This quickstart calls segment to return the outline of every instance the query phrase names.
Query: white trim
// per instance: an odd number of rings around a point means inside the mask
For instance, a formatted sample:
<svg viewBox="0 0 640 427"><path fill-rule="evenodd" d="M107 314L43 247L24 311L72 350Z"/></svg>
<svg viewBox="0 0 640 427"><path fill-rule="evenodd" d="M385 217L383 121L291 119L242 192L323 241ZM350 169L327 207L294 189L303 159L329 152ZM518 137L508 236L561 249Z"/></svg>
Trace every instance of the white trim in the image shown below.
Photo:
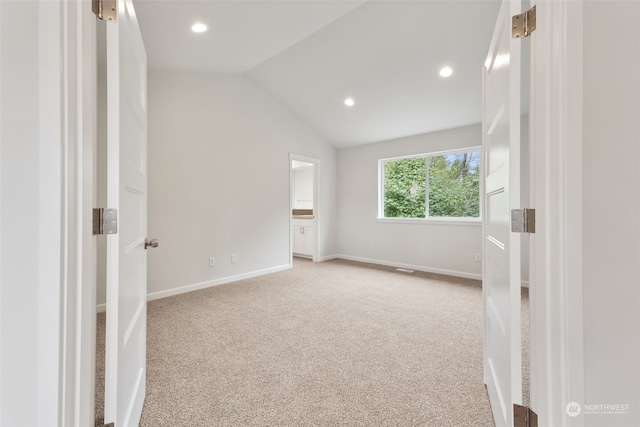
<svg viewBox="0 0 640 427"><path fill-rule="evenodd" d="M217 279L178 287L166 290L151 293L147 295L147 301L150 301L173 296L185 293L217 286L257 277L290 269L291 269L293 265L288 264L265 269Z"/></svg>
<svg viewBox="0 0 640 427"><path fill-rule="evenodd" d="M486 207L484 202L486 187L484 178L480 180L480 192L481 196L480 215L482 219L482 235L483 241L486 231L486 222L483 218L487 218L486 211ZM489 366L485 362L487 359L487 340L483 338L483 382L486 386L490 377ZM487 313L486 306L487 294L484 284L482 287L482 322L483 332L486 331L486 326ZM482 76L482 108L483 116L486 109L486 101L487 97L486 90L486 74L483 69ZM485 243L481 244L481 275L484 280L486 268ZM480 169L481 177L485 177L485 170L484 166L486 153L483 145L480 164ZM483 119L481 124L483 140L487 130L485 122Z"/></svg>
<svg viewBox="0 0 640 427"><path fill-rule="evenodd" d="M92 195L92 158L94 115L92 49L94 20L89 2L79 0L2 3L3 16L10 12L16 20L30 15L37 29L17 30L19 26L3 27L3 38L10 34L16 41L20 54L16 62L4 62L2 71L11 75L16 69L26 77L16 79L13 93L5 90L9 100L18 90L24 104L15 114L6 116L4 103L2 115L6 133L15 141L4 140L2 149L21 142L19 135L27 135L22 159L32 167L23 169L32 175L31 185L22 189L30 212L24 219L31 231L26 237L29 242L31 269L37 275L35 280L25 273L12 276L23 290L29 290L28 307L17 300L8 315L20 314L31 318L27 325L16 329L25 343L24 348L8 345L3 334L3 363L24 351L36 351L13 368L22 374L23 393L12 397L12 378L4 377L2 383L2 419L8 424L19 425L87 426L94 423L92 374L95 345L91 340L95 324L95 301L90 301L94 291L90 215ZM12 59L18 50L3 48L1 56ZM10 240L4 234L2 245L19 247L21 243ZM30 123L32 133L25 134L23 123ZM12 227L23 229L25 224L18 220ZM4 210L8 206L6 196L2 194ZM20 201L11 205L16 210L22 207ZM16 316L11 320L20 323L22 317Z"/></svg>
<svg viewBox="0 0 640 427"><path fill-rule="evenodd" d="M274 267L217 279L178 287L162 291L151 293L147 295L147 301L151 301L195 291L257 277L291 269L293 265L283 265ZM399 268L405 268L413 270L469 279L481 280L481 275L470 273L400 263L351 256L338 254L320 257L317 262L323 262L338 259L381 265ZM98 313L106 311L106 304L100 304L96 307Z"/></svg>
<svg viewBox="0 0 640 427"><path fill-rule="evenodd" d="M2 201L3 199L0 194L0 310L2 306L2 294L3 284L1 271L3 271L2 266L2 244L3 240L2 235ZM3 354L2 316L0 313L0 385L3 383L2 375L3 369L3 362L2 364ZM2 65L2 53L0 50L0 93L2 93L2 77L1 77L3 68ZM0 167L2 164L2 149L3 145L2 132L0 132ZM3 419L3 402L4 400L0 394L0 421ZM0 129L2 129L3 115L0 111ZM2 22L2 3L0 3L0 22ZM2 45L2 32L0 29L0 48ZM2 174L0 174L0 190L2 187ZM1 112L2 105L0 101L0 110ZM2 387L0 386L0 393L2 392Z"/></svg>
<svg viewBox="0 0 640 427"><path fill-rule="evenodd" d="M403 224L426 225L437 225L472 226L482 227L483 222L481 218L474 219L466 218L427 217L428 218L377 218L377 222L382 223L396 223Z"/></svg>
<svg viewBox="0 0 640 427"><path fill-rule="evenodd" d="M450 154L462 153L466 152L475 151L481 152L482 148L482 145L474 145L469 147L461 148L457 148L453 149L422 153L412 154L394 157L379 159L379 162L383 162L395 160L408 159L410 158L425 157L423 158L442 156Z"/></svg>
<svg viewBox="0 0 640 427"><path fill-rule="evenodd" d="M95 360L95 291L96 283L94 259L94 239L92 235L93 177L93 152L95 140L96 86L95 74L96 70L95 21L89 2L77 1L60 1L58 26L62 37L60 63L61 74L61 125L62 151L61 155L62 183L61 193L62 233L61 261L63 284L63 306L67 309L63 313L61 363L62 375L60 415L61 425L83 426L94 422ZM48 14L42 17L50 22L52 16Z"/></svg>
<svg viewBox="0 0 640 427"><path fill-rule="evenodd" d="M419 271L450 276L471 279L478 280L482 280L481 274L471 273L424 266L401 263L390 261L372 259L341 254L336 254L334 258L360 262L380 265L392 267L409 269Z"/></svg>
<svg viewBox="0 0 640 427"><path fill-rule="evenodd" d="M74 401L73 389L75 382L73 343L67 335L72 330L68 325L71 315L75 310L74 271L69 272L76 264L73 241L69 242L75 223L69 221L69 216L74 214L68 192L72 189L67 177L72 166L69 162L74 153L74 135L70 135L69 127L73 126L76 112L65 100L72 90L66 83L64 72L73 62L73 58L65 57L63 49L68 47L66 37L72 36L73 27L65 23L63 2L38 2L39 62L39 81L38 98L39 120L35 125L39 132L38 160L39 178L38 200L39 206L49 206L53 208L49 213L43 208L39 213L38 236L41 241L37 246L38 268L40 277L38 290L33 302L38 308L38 352L37 356L38 386L34 397L38 425L47 423L46 419L56 413L58 422L64 425L69 421L66 416L67 405ZM57 399L51 399L53 384L57 384Z"/></svg>
<svg viewBox="0 0 640 427"><path fill-rule="evenodd" d="M289 159L292 160L297 160L309 163L316 164L322 163L321 162L321 160L317 158L307 156L294 153L289 153Z"/></svg>
<svg viewBox="0 0 640 427"><path fill-rule="evenodd" d="M94 205L94 155L97 139L97 68L96 21L88 2L80 1L76 11L76 17L79 30L76 35L76 40L79 45L77 68L82 80L78 84L82 92L78 99L80 106L78 113L81 121L82 148L81 165L78 178L81 191L82 224L80 234L82 250L79 255L79 260L82 264L81 282L79 286L79 309L81 313L78 322L78 330L79 344L77 349L78 355L77 409L75 415L75 426L81 426L95 421L95 363L96 341L96 291L97 287L96 266L96 239L92 233L92 209Z"/></svg>
<svg viewBox="0 0 640 427"><path fill-rule="evenodd" d="M293 193L293 171L292 162L296 160L313 164L313 210L314 214L313 223L314 247L312 260L315 262L319 261L319 230L320 222L319 217L321 216L319 208L320 204L320 183L320 159L289 152L289 185L290 189L289 206L289 244L289 263L293 264L293 232L292 234L293 222L292 214L294 194Z"/></svg>
<svg viewBox="0 0 640 427"><path fill-rule="evenodd" d="M150 301L160 299L207 288L236 282L242 280L248 279L287 270L292 268L292 265L280 265L282 266L273 267L265 269L217 279L178 287L162 291L151 293L147 295L147 301ZM105 312L107 308L106 303L96 305L96 309L98 313Z"/></svg>
<svg viewBox="0 0 640 427"><path fill-rule="evenodd" d="M531 163L532 206L536 209L536 233L531 235L530 305L531 324L531 407L537 413L540 425L583 426L584 422L583 414L573 418L569 417L564 409L569 401L584 404L584 371L582 277L582 180L583 60L582 55L583 3L569 0L537 1L537 29L532 36L532 54Z"/></svg>
<svg viewBox="0 0 640 427"><path fill-rule="evenodd" d="M521 281L521 287L524 288L529 288L530 283L528 282L530 281Z"/></svg>

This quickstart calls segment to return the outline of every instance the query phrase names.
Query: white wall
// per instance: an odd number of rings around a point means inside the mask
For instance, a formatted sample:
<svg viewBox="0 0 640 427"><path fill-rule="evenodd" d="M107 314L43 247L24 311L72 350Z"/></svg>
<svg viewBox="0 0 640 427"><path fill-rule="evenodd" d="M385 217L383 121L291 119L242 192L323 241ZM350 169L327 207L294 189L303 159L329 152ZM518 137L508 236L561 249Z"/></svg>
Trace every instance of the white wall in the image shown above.
<svg viewBox="0 0 640 427"><path fill-rule="evenodd" d="M638 174L640 159L640 40L637 33L640 22L640 2L584 2L584 132L583 177L584 305L584 363L586 404L630 404L630 415L585 415L585 426L640 426L640 228L638 220L640 209L640 181Z"/></svg>
<svg viewBox="0 0 640 427"><path fill-rule="evenodd" d="M148 260L148 291L154 297L170 295L173 289L192 285L217 283L260 272L289 266L290 218L290 152L320 159L319 174L319 256L335 253L336 171L336 150L278 104L267 94L243 76L149 70L148 82L149 132L149 208L148 236L160 239L160 247L150 250ZM217 265L211 269L208 265L208 257L215 257ZM231 254L238 255L238 263L231 264Z"/></svg>
<svg viewBox="0 0 640 427"><path fill-rule="evenodd" d="M481 262L475 262L475 253L481 253L482 235L481 224L471 225L447 225L433 223L415 224L378 222L378 159L469 147L480 146L482 138L481 125L474 125L456 129L426 134L345 149L338 151L338 203L339 207L338 222L338 238L340 255L349 258L377 261L388 264L409 266L415 269L452 274L466 277L481 278Z"/></svg>
<svg viewBox="0 0 640 427"><path fill-rule="evenodd" d="M60 200L54 200L60 194L59 165L56 170L55 157L47 158L46 154L59 155L60 138L41 139L41 132L59 132L59 128L47 126L46 119L41 123L40 110L50 107L40 99L39 79L47 77L46 73L40 74L39 69L52 65L44 62L39 47L39 31L25 30L22 22L37 20L41 12L39 2L1 2L0 7L0 37L2 44L0 63L0 235L0 425L29 426L43 425L43 417L49 417L53 425L58 418L58 375L60 323L59 314L51 311L60 310L60 242L40 227L47 226L52 227L52 233L60 232ZM43 363L41 351L50 351L51 363ZM51 300L45 311L39 311L48 296ZM48 404L42 398L42 392L53 396ZM47 221L43 214L47 208L52 218ZM45 257L45 250L50 250L50 260ZM44 206L45 201L53 201L51 206ZM46 190L51 192L52 200L47 197ZM9 43L17 39L21 43Z"/></svg>

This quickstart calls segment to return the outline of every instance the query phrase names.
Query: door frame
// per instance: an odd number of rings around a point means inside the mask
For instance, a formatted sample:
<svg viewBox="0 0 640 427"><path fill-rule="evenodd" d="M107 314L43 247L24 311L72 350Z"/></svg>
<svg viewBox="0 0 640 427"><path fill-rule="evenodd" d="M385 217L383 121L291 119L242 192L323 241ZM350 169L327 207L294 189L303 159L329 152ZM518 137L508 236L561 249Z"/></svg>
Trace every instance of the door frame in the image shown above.
<svg viewBox="0 0 640 427"><path fill-rule="evenodd" d="M303 155L293 153L289 153L289 191L290 195L289 200L289 247L289 256L290 266L293 266L293 236L292 232L293 222L292 218L293 200L293 176L292 161L294 160L301 161L313 164L313 177L314 181L313 186L313 202L314 224L313 228L314 242L314 254L312 258L313 262L317 262L320 260L319 251L319 240L318 238L319 234L318 230L319 226L319 177L320 159Z"/></svg>
<svg viewBox="0 0 640 427"><path fill-rule="evenodd" d="M56 232L59 237L60 299L49 301L48 311L57 310L59 331L57 346L58 364L57 378L59 391L56 404L49 394L40 396L57 406L57 426L79 426L94 425L95 417L96 287L96 238L92 232L92 210L95 205L95 164L97 96L96 20L91 8L91 2L80 0L49 0L40 2L39 30L41 43L41 60L50 66L41 76L51 87L38 90L39 101L45 106L48 123L39 122L40 133L59 136L58 152L40 157L40 172L45 173L56 168L59 172L60 181L52 180L50 186L58 189L46 198L52 202L56 197L59 204L60 222L50 230L38 232L45 240ZM48 417L38 406L38 421L44 424L54 423L53 418ZM38 358L50 358L54 353L50 345L47 350L39 349ZM55 125L60 133L48 133L46 125ZM50 326L40 323L39 328L41 333ZM54 254L46 253L47 257L55 258ZM41 374L43 378L55 373Z"/></svg>
<svg viewBox="0 0 640 427"><path fill-rule="evenodd" d="M569 0L541 1L537 2L537 30L532 36L532 83L531 140L532 207L537 209L537 233L531 237L531 407L538 415L541 425L584 425L583 417L569 418L564 410L566 402L584 403L582 299L582 166L580 161L582 146L582 3ZM52 106L47 102L47 111L67 133L61 134L58 156L42 157L37 170L45 173L58 168L61 172L60 188L49 195L60 202L60 213L65 220L39 233L47 242L53 231L62 237L57 254L48 252L46 257L64 260L61 265L66 272L73 272L74 276L62 275L59 283L62 300L49 300L48 314L54 312L62 333L49 339L45 348L58 355L58 373L42 371L36 374L46 390L55 385L59 391L55 412L48 406L34 408L40 418L51 420L49 415L57 413L57 425L82 426L92 424L94 415L95 311L95 239L91 235L89 214L95 193L93 186L96 103L95 98L95 21L88 2L77 0L50 0L42 2L40 7L48 13L39 20L38 27L45 44L61 46L68 55L59 55L59 49L40 53L56 65L42 72L43 77L56 83L53 89L60 92L52 95L51 88L42 88L39 97L50 102L52 96L62 95L72 102ZM51 329L42 323L38 328L39 336Z"/></svg>
<svg viewBox="0 0 640 427"><path fill-rule="evenodd" d="M66 61L61 59L63 70L63 95L66 99L61 112L63 123L68 128L66 152L66 159L61 160L66 191L62 194L62 204L67 203L65 211L67 226L63 225L67 244L66 253L68 277L63 285L66 289L63 316L66 332L61 345L66 346L62 379L64 392L61 396L62 415L60 425L87 425L95 423L95 363L96 341L96 280L97 238L92 231L92 210L96 202L95 158L97 138L96 118L97 114L97 78L96 19L91 8L91 2L80 0L56 0L65 18L61 20L63 48L67 53Z"/></svg>
<svg viewBox="0 0 640 427"><path fill-rule="evenodd" d="M90 2L82 0L44 0L37 2L17 2L14 6L22 13L29 12L38 30L26 26L24 32L13 34L16 43L25 42L1 53L12 56L18 47L25 62L3 62L1 71L14 73L17 66L25 79L15 83L22 88L28 81L31 87L13 113L21 119L8 126L8 136L27 125L39 136L29 141L29 152L22 152L22 160L32 164L24 170L33 173L38 185L35 191L30 187L24 198L34 205L10 227L22 230L31 230L30 234L21 233L18 240L12 235L2 235L2 246L21 248L27 236L36 235L35 241L29 241L32 257L13 260L24 270L36 271L38 279L34 281L19 275L1 283L0 294L18 286L31 294L31 301L17 300L12 303L11 313L20 313L33 321L21 328L14 328L24 342L35 345L36 354L23 355L24 348L9 345L16 334L6 335L0 331L0 362L20 360L11 369L29 372L28 380L15 384L4 377L0 384L5 389L0 397L0 418L6 422L30 425L85 426L94 424L95 336L96 315L95 290L95 239L92 235L93 179L94 146L96 138L95 120L96 88L95 23ZM14 202L7 193L1 192L0 203ZM3 140L0 152L19 141ZM13 387L22 391L20 395L11 394ZM29 393L28 402L19 398ZM0 110L0 122L7 119ZM22 318L8 318L14 322L21 322ZM8 175L17 180L21 176Z"/></svg>
<svg viewBox="0 0 640 427"><path fill-rule="evenodd" d="M584 403L584 370L582 277L582 193L583 65L582 51L583 3L570 0L533 1L537 10L537 28L531 37L531 84L530 137L531 207L536 208L536 233L530 237L530 302L531 360L530 371L531 409L538 414L539 425L584 426L583 414L570 418L565 410L569 402Z"/></svg>

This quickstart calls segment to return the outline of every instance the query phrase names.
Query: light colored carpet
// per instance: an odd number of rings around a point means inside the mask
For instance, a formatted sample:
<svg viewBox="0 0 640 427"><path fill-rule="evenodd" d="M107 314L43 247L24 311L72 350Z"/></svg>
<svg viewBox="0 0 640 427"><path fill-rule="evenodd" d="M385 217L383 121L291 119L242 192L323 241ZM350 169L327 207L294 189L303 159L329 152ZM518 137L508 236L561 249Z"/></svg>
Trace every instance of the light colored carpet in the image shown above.
<svg viewBox="0 0 640 427"><path fill-rule="evenodd" d="M320 263L296 259L291 270L150 302L148 306L147 395L140 426L492 426L493 422L482 375L482 296L480 282L421 273L400 273L390 268L338 260ZM97 395L96 399L97 419L102 418L104 346L104 318L103 314L98 317Z"/></svg>

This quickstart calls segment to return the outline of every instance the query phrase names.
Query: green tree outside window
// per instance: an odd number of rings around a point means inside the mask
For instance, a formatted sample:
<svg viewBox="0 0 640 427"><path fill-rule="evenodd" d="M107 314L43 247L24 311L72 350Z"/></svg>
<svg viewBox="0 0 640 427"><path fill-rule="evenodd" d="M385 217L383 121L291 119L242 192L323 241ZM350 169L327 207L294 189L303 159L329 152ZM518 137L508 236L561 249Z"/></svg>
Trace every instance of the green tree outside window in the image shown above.
<svg viewBox="0 0 640 427"><path fill-rule="evenodd" d="M383 162L384 184L384 218L423 218L427 217L464 218L479 218L480 214L479 168L480 164L480 152L476 150L442 155L426 156L389 160Z"/></svg>

